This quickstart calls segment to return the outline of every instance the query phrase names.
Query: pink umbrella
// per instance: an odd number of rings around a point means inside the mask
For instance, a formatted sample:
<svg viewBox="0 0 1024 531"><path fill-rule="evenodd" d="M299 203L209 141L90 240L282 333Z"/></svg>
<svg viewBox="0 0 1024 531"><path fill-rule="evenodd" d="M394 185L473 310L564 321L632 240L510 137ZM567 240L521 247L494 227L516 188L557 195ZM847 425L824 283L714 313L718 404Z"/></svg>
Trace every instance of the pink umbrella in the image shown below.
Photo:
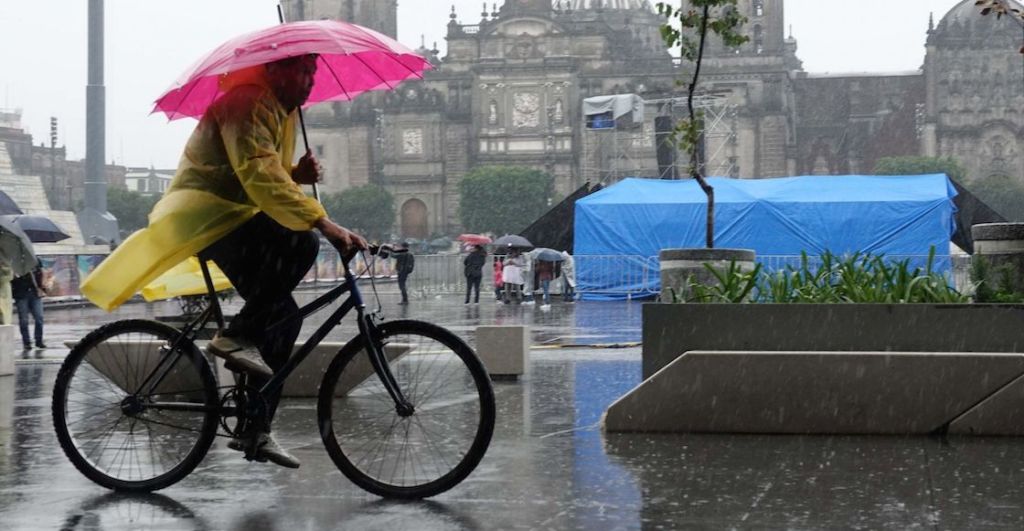
<svg viewBox="0 0 1024 531"><path fill-rule="evenodd" d="M153 112L163 112L172 120L184 117L201 117L207 108L222 95L218 81L224 74L294 56L319 53L318 66L313 88L306 105L327 101L351 100L364 92L379 89L392 89L405 80L412 78L422 79L422 72L432 67L428 61L396 41L375 31L354 24L332 20L317 20L286 23L240 36L223 44L187 70L156 102Z"/></svg>

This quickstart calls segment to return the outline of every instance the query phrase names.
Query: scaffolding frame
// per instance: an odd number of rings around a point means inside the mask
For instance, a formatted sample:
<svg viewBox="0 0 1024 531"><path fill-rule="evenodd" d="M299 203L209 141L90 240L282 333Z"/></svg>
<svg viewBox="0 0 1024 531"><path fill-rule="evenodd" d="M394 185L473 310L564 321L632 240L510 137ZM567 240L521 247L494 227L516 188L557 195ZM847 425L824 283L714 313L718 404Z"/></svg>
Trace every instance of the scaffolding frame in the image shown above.
<svg viewBox="0 0 1024 531"><path fill-rule="evenodd" d="M673 97L645 100L644 123L621 125L605 129L586 128L586 117L582 116L583 122L581 173L585 181L608 185L627 177L659 178L660 174L657 162L657 145L653 123L656 116L672 116L674 120L688 118L687 97ZM703 94L694 96L694 110L704 116L704 127L702 131L704 158L698 165L704 176L738 177L736 121L738 116L736 105L729 102L728 97L722 94ZM677 175L684 176L689 165L690 156L677 149L675 159L679 168Z"/></svg>

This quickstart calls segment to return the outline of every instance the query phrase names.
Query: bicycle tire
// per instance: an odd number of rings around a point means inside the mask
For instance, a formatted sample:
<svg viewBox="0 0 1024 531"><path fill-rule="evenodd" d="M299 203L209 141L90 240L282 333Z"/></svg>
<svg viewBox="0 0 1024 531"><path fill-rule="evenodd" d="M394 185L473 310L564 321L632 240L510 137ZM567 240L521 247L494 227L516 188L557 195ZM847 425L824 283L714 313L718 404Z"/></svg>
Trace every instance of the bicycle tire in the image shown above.
<svg viewBox="0 0 1024 531"><path fill-rule="evenodd" d="M125 401L153 369L165 349L181 332L160 322L144 320L124 320L107 324L86 335L72 350L63 363L56 379L52 403L53 422L59 443L66 456L83 475L103 487L124 492L150 492L168 487L188 475L202 460L216 436L218 417L215 408L204 412L143 410L132 413L125 410ZM217 387L210 365L195 345L188 342L166 377L146 398L163 397L171 401L195 403L216 407L218 403ZM94 419L99 428L81 428ZM102 431L90 440L97 429Z"/></svg>
<svg viewBox="0 0 1024 531"><path fill-rule="evenodd" d="M486 369L469 346L450 331L429 323L407 320L384 323L377 328L392 370L404 394L416 409L412 416L400 417L391 398L372 369L364 352L365 338L361 335L348 342L339 352L326 371L319 391L318 416L322 439L331 458L344 475L364 490L386 498L423 499L447 491L465 479L477 466L486 452L493 434L496 413L493 388ZM428 470L430 464L419 454L434 450L454 455L452 461L432 455L434 471ZM389 452L396 427L400 436L404 428L405 441L396 441L397 452ZM452 395L437 396L448 387L454 391ZM378 432L382 427L389 431L382 440ZM387 466L392 466L391 477L385 475ZM396 459L389 461L391 453L396 453ZM367 450L376 441L378 446ZM366 456L357 455L364 449ZM434 434L444 434L444 440Z"/></svg>

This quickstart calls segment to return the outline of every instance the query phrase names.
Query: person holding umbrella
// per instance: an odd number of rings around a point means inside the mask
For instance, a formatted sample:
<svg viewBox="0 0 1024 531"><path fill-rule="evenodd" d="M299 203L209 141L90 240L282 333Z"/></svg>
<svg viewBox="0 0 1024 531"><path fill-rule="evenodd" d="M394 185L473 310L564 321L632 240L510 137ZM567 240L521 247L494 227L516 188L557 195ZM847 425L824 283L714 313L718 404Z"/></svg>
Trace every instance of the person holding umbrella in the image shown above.
<svg viewBox="0 0 1024 531"><path fill-rule="evenodd" d="M44 318L42 301L44 282L42 267L38 264L31 272L13 279L11 286L12 295L18 312L19 327L24 350L29 350L34 346L30 338L34 337L36 347L42 349L46 348L43 338ZM30 314L34 322L33 336L29 336L29 320Z"/></svg>
<svg viewBox="0 0 1024 531"><path fill-rule="evenodd" d="M474 303L479 303L480 289L482 278L482 270L486 260L486 252L480 245L474 245L471 251L464 260L464 272L467 282L467 290L465 298L465 304L469 304L475 288L475 294Z"/></svg>
<svg viewBox="0 0 1024 531"><path fill-rule="evenodd" d="M163 240L179 240L184 233L193 236L181 245L204 260L213 260L226 275L246 303L225 329L217 334L206 349L252 375L257 388L288 360L301 327L301 320L267 334L267 327L299 309L291 293L318 257L319 239L311 230L316 229L346 256L367 247L366 239L333 222L318 201L306 195L298 185L317 183L321 175L319 164L309 151L291 168L297 110L310 94L317 56L301 55L238 71L224 77L221 82L226 93L208 108L186 145L179 168L161 201L154 207L148 232L136 233L132 238L148 240L147 247ZM256 459L296 469L300 462L277 444L267 424L258 435ZM83 283L83 294L102 299L98 282L112 272L113 263L125 267L135 243L127 241ZM279 396L268 402L268 418L273 418ZM244 441L231 441L229 448L244 449Z"/></svg>
<svg viewBox="0 0 1024 531"><path fill-rule="evenodd" d="M301 105L308 103L348 100L370 90L393 89L405 79L418 78L431 66L427 60L387 36L343 21L323 20L282 24L230 39L193 65L156 103L154 112L164 112L170 120L192 116L201 119L189 140L172 183L150 214L148 227L133 234L88 276L81 286L82 293L102 309L113 310L167 270L198 253L201 259L213 259L246 302L227 329L218 333L208 348L212 354L227 358L231 367L254 375L252 386L261 387L274 367L281 367L291 355L302 321L295 320L268 332L269 325L298 310L290 293L316 259L319 243L312 230L317 229L347 260L368 244L365 239L333 222L316 199L307 196L299 185L312 184L316 196L321 170L306 141L306 155L293 167L297 124L303 127ZM279 397L267 398L267 421L244 440L233 440L228 447L240 451L252 442L257 448L255 459L290 467L298 467L300 462L278 445L269 430Z"/></svg>

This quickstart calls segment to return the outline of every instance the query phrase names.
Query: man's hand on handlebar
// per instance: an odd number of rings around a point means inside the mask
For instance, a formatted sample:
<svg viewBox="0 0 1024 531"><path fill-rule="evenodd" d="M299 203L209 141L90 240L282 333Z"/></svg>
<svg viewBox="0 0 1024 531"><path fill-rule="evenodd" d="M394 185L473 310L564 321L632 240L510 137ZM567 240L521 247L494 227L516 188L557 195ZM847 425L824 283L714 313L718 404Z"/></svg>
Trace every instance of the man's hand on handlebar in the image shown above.
<svg viewBox="0 0 1024 531"><path fill-rule="evenodd" d="M359 250L364 250L368 248L367 240L358 234L338 225L326 217L322 217L314 225L321 233L339 252L346 261L351 260Z"/></svg>

